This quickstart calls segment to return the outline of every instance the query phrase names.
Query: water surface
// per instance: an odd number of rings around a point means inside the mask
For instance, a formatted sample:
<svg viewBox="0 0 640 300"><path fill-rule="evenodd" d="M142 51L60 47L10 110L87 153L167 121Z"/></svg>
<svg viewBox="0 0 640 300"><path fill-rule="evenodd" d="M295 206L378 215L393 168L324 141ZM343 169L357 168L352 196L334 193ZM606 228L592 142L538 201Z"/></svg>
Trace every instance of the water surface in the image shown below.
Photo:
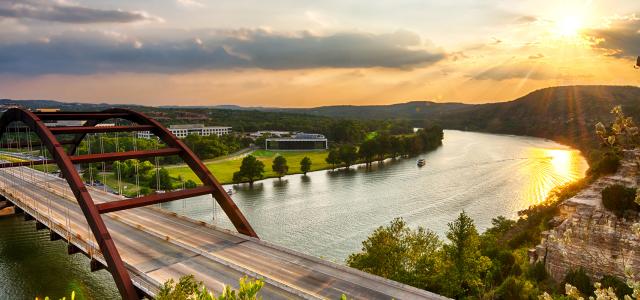
<svg viewBox="0 0 640 300"><path fill-rule="evenodd" d="M393 218L401 217L412 226L422 226L443 235L451 221L463 210L473 218L481 231L487 228L492 218L501 215L515 219L518 211L545 200L551 189L582 177L588 166L578 151L545 139L446 130L443 146L434 151L417 157L426 159L426 166L421 168L416 165L417 158L390 160L369 170L362 167L347 170L311 172L308 176L296 175L286 176L282 180L270 179L255 183L253 188L243 185L229 185L224 188L234 190L232 197L262 239L284 246L341 263L349 254L359 250L362 241L377 227L389 223ZM165 208L228 228L233 228L218 206L214 208L211 196L202 196L186 202L180 201L162 204Z"/></svg>
<svg viewBox="0 0 640 300"><path fill-rule="evenodd" d="M554 187L582 177L587 167L586 162L577 151L544 139L446 130L443 146L432 152L419 156L427 161L426 167L416 167L416 158L388 161L370 170L359 168L349 171L323 171L300 175L286 176L282 181L271 179L258 182L252 189L245 185L225 186L234 190L233 198L262 239L309 254L322 257L340 263L351 253L359 251L362 241L377 227L385 224L397 217L402 217L412 226L424 226L442 235L451 221L464 209L472 216L481 230L490 225L490 220L499 215L515 218L517 211L544 200L549 191ZM46 231L36 232L33 222L23 222L19 216L0 217L0 299L31 299L35 296L49 295L57 299L69 294L71 290L90 299L118 299L116 286L107 271L89 272L89 260L82 255L67 256L64 241L50 242ZM190 200L165 203L163 207L231 229L230 224L219 208L214 206L210 196L201 196Z"/></svg>

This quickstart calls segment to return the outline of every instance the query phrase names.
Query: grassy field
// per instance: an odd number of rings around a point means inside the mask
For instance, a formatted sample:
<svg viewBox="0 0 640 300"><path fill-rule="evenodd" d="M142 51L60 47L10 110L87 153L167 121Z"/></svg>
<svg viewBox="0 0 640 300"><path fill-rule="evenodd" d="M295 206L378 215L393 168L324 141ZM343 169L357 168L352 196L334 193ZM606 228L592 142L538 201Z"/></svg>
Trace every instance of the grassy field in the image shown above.
<svg viewBox="0 0 640 300"><path fill-rule="evenodd" d="M53 164L48 164L47 166L43 165L35 165L32 167L36 170L43 171L47 170L49 172L54 172L58 170L58 169L57 165ZM11 156L0 154L0 160L3 160L9 162L21 162L26 161L26 160L18 158Z"/></svg>
<svg viewBox="0 0 640 300"><path fill-rule="evenodd" d="M295 174L300 173L300 161L306 156L312 160L312 171L326 169L330 167L325 161L328 151L276 151L258 150L250 153L265 164L265 178L275 177L275 173L271 169L272 161L276 156L281 155L286 158L289 169L288 174ZM225 184L232 182L233 173L239 170L242 161L242 157L241 157L206 163L206 165L209 169L220 182ZM167 168L173 178L180 176L185 180L191 179L199 183L195 175L187 166L176 166Z"/></svg>

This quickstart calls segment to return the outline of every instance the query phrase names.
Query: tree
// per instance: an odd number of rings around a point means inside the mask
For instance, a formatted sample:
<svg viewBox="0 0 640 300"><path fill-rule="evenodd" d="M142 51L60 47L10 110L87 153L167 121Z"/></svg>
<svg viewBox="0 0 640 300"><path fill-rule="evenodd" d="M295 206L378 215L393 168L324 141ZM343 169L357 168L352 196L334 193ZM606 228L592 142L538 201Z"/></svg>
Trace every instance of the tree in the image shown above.
<svg viewBox="0 0 640 300"><path fill-rule="evenodd" d="M265 283L259 279L249 280L246 276L239 279L239 290L234 290L229 286L225 286L220 296L217 297L205 287L203 283L196 280L193 275L185 275L180 278L177 283L171 278L161 286L160 290L156 296L156 300L185 300L189 299L208 300L249 300L262 299L258 295L258 293Z"/></svg>
<svg viewBox="0 0 640 300"><path fill-rule="evenodd" d="M377 136L376 139L377 146L376 149L376 154L378 158L377 160L382 162L385 158L386 154L392 153L391 152L391 138L388 132L383 132Z"/></svg>
<svg viewBox="0 0 640 300"><path fill-rule="evenodd" d="M393 158L395 158L403 154L403 144L401 138L394 136L393 135L390 139L390 153Z"/></svg>
<svg viewBox="0 0 640 300"><path fill-rule="evenodd" d="M482 280L484 273L491 265L491 260L487 257L480 254L480 242L479 235L472 219L463 211L455 221L448 224L449 229L446 235L450 243L444 245L443 248L445 271L441 273L442 277L440 281L444 289L445 295L455 298L460 298L461 296L478 295L483 284Z"/></svg>
<svg viewBox="0 0 640 300"><path fill-rule="evenodd" d="M197 183L194 181L190 179L185 182L185 188L195 188L197 187Z"/></svg>
<svg viewBox="0 0 640 300"><path fill-rule="evenodd" d="M83 171L82 176L85 181L90 183L92 184L94 183L90 181L95 181L98 177L99 172L97 168L92 165L90 165L89 168L87 168Z"/></svg>
<svg viewBox="0 0 640 300"><path fill-rule="evenodd" d="M362 142L358 150L358 156L364 161L367 166L370 166L373 159L375 155L376 141L373 139L372 139Z"/></svg>
<svg viewBox="0 0 640 300"><path fill-rule="evenodd" d="M300 162L300 169L306 177L307 171L308 173L311 169L312 162L310 158L305 156Z"/></svg>
<svg viewBox="0 0 640 300"><path fill-rule="evenodd" d="M420 227L416 230L411 230L401 218L396 218L387 226L376 229L362 244L362 252L349 255L347 259L347 265L373 274L418 287L427 287L431 290L436 290L435 276L439 273L439 251L441 242L435 233Z"/></svg>
<svg viewBox="0 0 640 300"><path fill-rule="evenodd" d="M329 152L327 157L325 160L327 163L332 165L332 170L335 169L336 165L340 163L340 159L339 150L335 148L332 148Z"/></svg>
<svg viewBox="0 0 640 300"><path fill-rule="evenodd" d="M149 182L150 187L157 190L171 190L173 187L172 180L170 176L168 171L164 168L162 168L158 170L159 171L153 173Z"/></svg>
<svg viewBox="0 0 640 300"><path fill-rule="evenodd" d="M243 160L239 171L235 172L233 175L233 179L234 183L248 182L251 187L253 186L253 182L257 179L262 179L264 175L264 163L258 160L252 155L247 155Z"/></svg>
<svg viewBox="0 0 640 300"><path fill-rule="evenodd" d="M358 157L357 149L355 146L349 145L344 145L340 147L339 152L339 160L345 164L345 168L348 169L351 165L355 163Z"/></svg>
<svg viewBox="0 0 640 300"><path fill-rule="evenodd" d="M279 155L278 154L273 161L272 168L272 170L278 174L278 177L281 181L281 177L285 175L288 171L288 167L286 159L284 156Z"/></svg>
<svg viewBox="0 0 640 300"><path fill-rule="evenodd" d="M154 174L155 172L155 165L149 161L144 161L138 165L138 170L141 180L150 180L152 170Z"/></svg>

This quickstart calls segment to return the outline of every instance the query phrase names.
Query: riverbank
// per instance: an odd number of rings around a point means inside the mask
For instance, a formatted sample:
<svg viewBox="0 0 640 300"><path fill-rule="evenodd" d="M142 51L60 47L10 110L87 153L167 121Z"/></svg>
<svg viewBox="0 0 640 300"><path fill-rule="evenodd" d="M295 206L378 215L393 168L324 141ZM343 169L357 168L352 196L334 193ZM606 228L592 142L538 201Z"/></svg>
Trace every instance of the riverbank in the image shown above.
<svg viewBox="0 0 640 300"><path fill-rule="evenodd" d="M304 157L308 157L312 160L311 171L329 170L331 166L324 161L329 153L325 150L311 151L281 151L255 150L255 151L231 158L205 162L205 164L215 177L223 184L228 184L233 183L233 173L237 172L241 166L242 160L246 155L252 155L265 164L265 168L264 179L273 178L277 177L277 174L271 170L272 161L276 156L280 155L286 158L289 171L286 175L301 174L300 167L300 162ZM197 177L185 164L181 166L173 166L165 168L169 171L170 176L176 178L180 177L184 180L190 180L199 181Z"/></svg>

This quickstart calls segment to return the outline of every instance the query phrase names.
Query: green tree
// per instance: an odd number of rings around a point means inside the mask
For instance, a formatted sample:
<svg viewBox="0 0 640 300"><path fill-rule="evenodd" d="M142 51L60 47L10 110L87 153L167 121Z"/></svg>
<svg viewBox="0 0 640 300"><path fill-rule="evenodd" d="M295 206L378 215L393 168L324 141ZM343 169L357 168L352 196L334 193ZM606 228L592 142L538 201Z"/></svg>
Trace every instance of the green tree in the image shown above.
<svg viewBox="0 0 640 300"><path fill-rule="evenodd" d="M442 277L440 281L443 286L444 294L450 297L457 298L462 296L477 295L479 294L483 285L483 280L484 273L491 267L491 262L488 257L481 255L479 235L472 219L463 211L455 221L448 224L449 229L446 235L450 242L443 246L444 261L445 271L441 273Z"/></svg>
<svg viewBox="0 0 640 300"><path fill-rule="evenodd" d="M151 173L155 173L155 165L149 161L144 161L138 165L138 170L141 180L146 180L146 181L150 180L150 179L152 175Z"/></svg>
<svg viewBox="0 0 640 300"><path fill-rule="evenodd" d="M375 139L371 139L363 142L360 146L358 150L358 156L364 161L367 166L370 166L373 160L376 153L376 143Z"/></svg>
<svg viewBox="0 0 640 300"><path fill-rule="evenodd" d="M435 233L420 227L416 230L411 230L401 218L396 218L387 226L376 229L362 244L362 252L349 255L347 259L347 265L364 271L407 284L432 290L437 290L435 279L438 273L439 261L439 251L441 242Z"/></svg>
<svg viewBox="0 0 640 300"><path fill-rule="evenodd" d="M336 165L340 163L340 159L339 150L335 148L332 148L329 152L325 160L327 163L332 165L332 170L335 169Z"/></svg>
<svg viewBox="0 0 640 300"><path fill-rule="evenodd" d="M233 178L234 183L249 182L249 186L253 186L253 182L258 179L262 179L264 175L264 163L258 160L252 155L247 155L242 161L241 165L240 170L234 173Z"/></svg>
<svg viewBox="0 0 640 300"><path fill-rule="evenodd" d="M85 181L88 182L93 183L91 182L92 180L94 181L98 179L99 172L97 168L92 165L89 165L91 166L83 170L82 176Z"/></svg>
<svg viewBox="0 0 640 300"><path fill-rule="evenodd" d="M312 162L310 158L306 156L300 161L300 169L306 177L307 172L308 172L311 170Z"/></svg>
<svg viewBox="0 0 640 300"><path fill-rule="evenodd" d="M281 180L281 177L285 175L288 171L288 167L286 159L284 156L279 155L274 158L272 165L272 170L277 174L279 179Z"/></svg>
<svg viewBox="0 0 640 300"><path fill-rule="evenodd" d="M339 160L345 164L345 168L347 169L353 164L357 161L358 156L357 149L355 146L351 145L344 145L340 147L339 152Z"/></svg>
<svg viewBox="0 0 640 300"><path fill-rule="evenodd" d="M154 189L159 190L171 190L173 187L172 179L170 176L168 171L164 168L160 168L158 171L153 173L149 182L149 186Z"/></svg>
<svg viewBox="0 0 640 300"><path fill-rule="evenodd" d="M197 300L252 300L263 299L257 295L265 283L261 279L249 280L246 276L239 279L239 290L234 290L229 286L225 286L220 296L216 297L213 292L209 291L202 282L197 281L193 275L187 275L180 278L177 283L171 278L161 286L160 290L156 296L156 300L186 300L190 299Z"/></svg>
<svg viewBox="0 0 640 300"><path fill-rule="evenodd" d="M382 162L385 158L387 154L391 153L391 138L388 132L383 132L377 136L376 139L377 146L376 149L377 160Z"/></svg>
<svg viewBox="0 0 640 300"><path fill-rule="evenodd" d="M393 158L395 158L403 154L403 144L401 138L400 138L396 136L392 136L390 139L390 153Z"/></svg>
<svg viewBox="0 0 640 300"><path fill-rule="evenodd" d="M195 188L197 187L197 183L194 181L190 179L185 182L185 188Z"/></svg>

